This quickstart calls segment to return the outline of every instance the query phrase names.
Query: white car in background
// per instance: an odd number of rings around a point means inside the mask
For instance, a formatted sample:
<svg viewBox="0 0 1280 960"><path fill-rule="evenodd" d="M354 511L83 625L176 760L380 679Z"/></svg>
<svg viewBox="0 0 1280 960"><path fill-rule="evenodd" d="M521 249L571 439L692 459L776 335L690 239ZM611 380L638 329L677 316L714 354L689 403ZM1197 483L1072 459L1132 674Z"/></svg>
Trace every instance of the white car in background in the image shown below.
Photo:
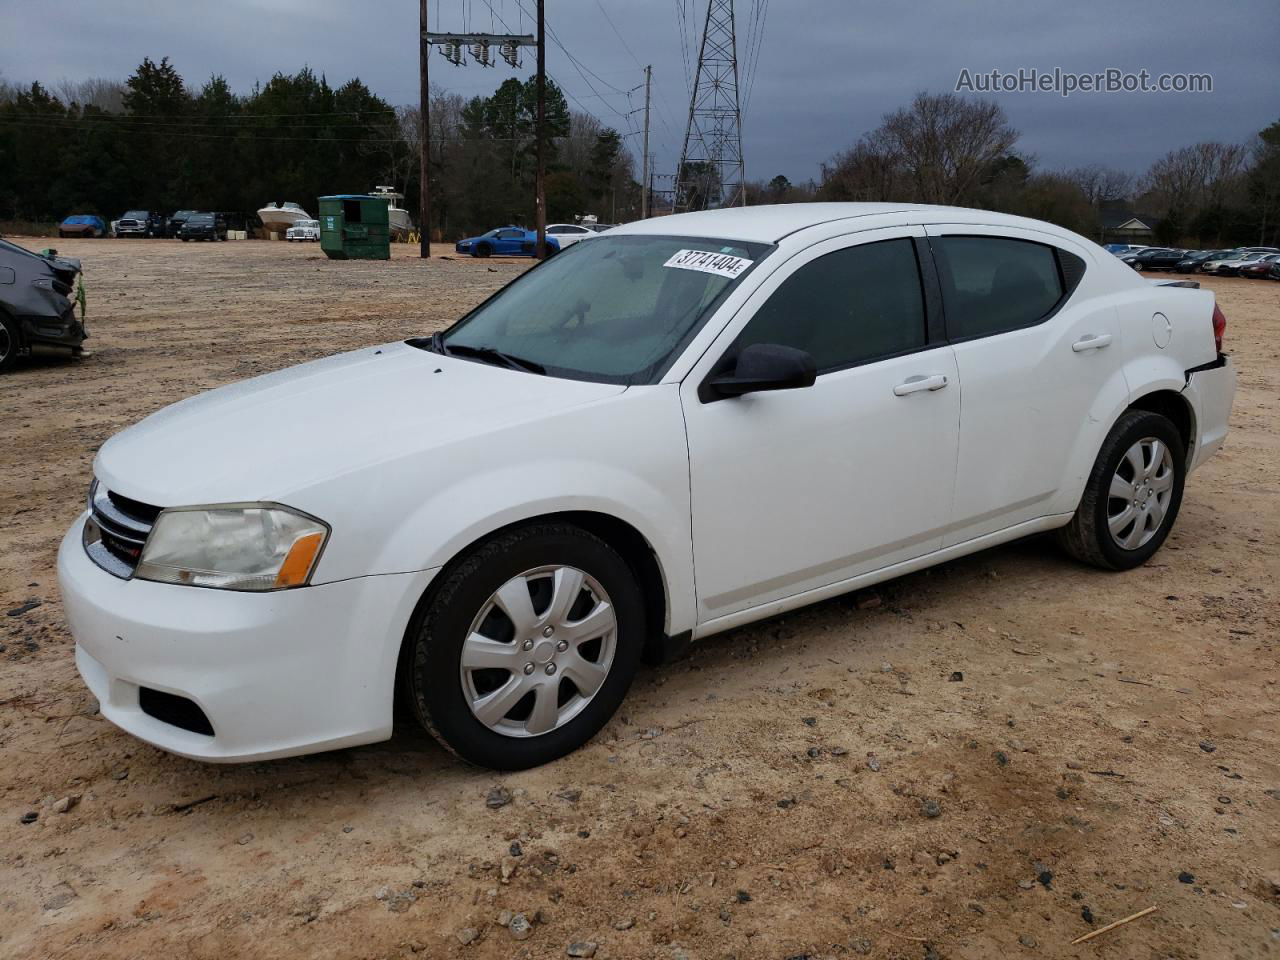
<svg viewBox="0 0 1280 960"><path fill-rule="evenodd" d="M320 241L320 224L318 220L300 220L286 230L286 239L291 242L304 241Z"/></svg>
<svg viewBox="0 0 1280 960"><path fill-rule="evenodd" d="M596 236L596 232L587 227L574 224L557 223L548 225L546 229L547 235L556 237L562 251L581 240Z"/></svg>
<svg viewBox="0 0 1280 960"><path fill-rule="evenodd" d="M1135 568L1156 553L1175 523L1187 476L1223 445L1237 375L1221 344L1226 321L1209 290L1149 283L1090 240L1047 223L977 210L879 203L728 208L621 225L524 273L441 334L357 350L211 391L156 413L104 443L95 461L88 504L60 546L59 579L81 674L110 721L160 748L207 761L260 760L388 739L397 696L448 749L477 764L510 770L548 762L584 744L615 714L644 656L660 659L694 640L1021 537L1055 529L1068 554L1108 571Z"/></svg>

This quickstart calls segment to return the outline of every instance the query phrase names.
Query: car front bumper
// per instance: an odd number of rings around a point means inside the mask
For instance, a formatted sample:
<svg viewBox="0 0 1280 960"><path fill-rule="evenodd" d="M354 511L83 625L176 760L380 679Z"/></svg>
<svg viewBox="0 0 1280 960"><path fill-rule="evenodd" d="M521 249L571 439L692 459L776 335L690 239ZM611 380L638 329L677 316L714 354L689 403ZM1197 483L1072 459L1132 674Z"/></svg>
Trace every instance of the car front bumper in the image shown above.
<svg viewBox="0 0 1280 960"><path fill-rule="evenodd" d="M76 664L87 686L98 699L102 715L123 730L162 749L193 759L221 762L262 760L374 742L390 737L396 663L405 627L433 571L364 577L282 592L250 593L170 585L115 578L93 563L82 548L82 516L63 539L58 558L59 585L76 647ZM212 736L185 729L143 710L142 687L187 699L200 708L213 730Z"/></svg>

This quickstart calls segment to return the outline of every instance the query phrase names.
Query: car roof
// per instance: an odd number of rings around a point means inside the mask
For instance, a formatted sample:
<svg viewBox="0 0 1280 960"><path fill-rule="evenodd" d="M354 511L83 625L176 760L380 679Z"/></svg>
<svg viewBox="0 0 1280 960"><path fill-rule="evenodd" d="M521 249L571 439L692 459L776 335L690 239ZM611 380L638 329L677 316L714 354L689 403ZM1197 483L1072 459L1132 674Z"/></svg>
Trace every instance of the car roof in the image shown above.
<svg viewBox="0 0 1280 960"><path fill-rule="evenodd" d="M920 223L962 222L1009 226L1071 235L1069 231L1036 220L983 210L946 206L900 203L862 202L820 202L738 207L664 216L620 225L609 230L612 235L657 235L724 238L751 242L774 243L798 231L835 221L900 213L913 215L910 221Z"/></svg>

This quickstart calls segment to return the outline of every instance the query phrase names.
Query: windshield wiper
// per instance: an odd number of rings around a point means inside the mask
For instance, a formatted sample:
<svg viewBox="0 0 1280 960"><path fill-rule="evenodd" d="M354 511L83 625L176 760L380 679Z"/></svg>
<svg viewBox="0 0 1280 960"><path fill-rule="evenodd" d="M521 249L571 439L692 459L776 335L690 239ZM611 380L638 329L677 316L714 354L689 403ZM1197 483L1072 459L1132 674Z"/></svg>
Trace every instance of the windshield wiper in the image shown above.
<svg viewBox="0 0 1280 960"><path fill-rule="evenodd" d="M544 376L546 372L544 365L500 351L490 346L474 346L462 344L445 344L442 339L436 342L433 336L433 348L438 344L440 352L449 355L455 355L474 358L483 362L499 365Z"/></svg>

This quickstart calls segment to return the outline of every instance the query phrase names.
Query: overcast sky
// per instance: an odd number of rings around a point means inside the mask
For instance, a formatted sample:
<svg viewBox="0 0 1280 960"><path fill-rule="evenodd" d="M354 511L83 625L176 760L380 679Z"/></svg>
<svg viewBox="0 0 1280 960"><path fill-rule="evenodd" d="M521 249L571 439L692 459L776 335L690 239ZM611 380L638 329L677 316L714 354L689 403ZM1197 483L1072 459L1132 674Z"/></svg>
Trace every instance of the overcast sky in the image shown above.
<svg viewBox="0 0 1280 960"><path fill-rule="evenodd" d="M1022 137L1017 147L1047 169L1098 162L1137 172L1168 150L1203 139L1241 141L1280 117L1280 0L909 0L770 0L744 125L748 178L765 180L780 172L796 182L817 176L820 164L921 90L952 91L963 68L975 73L1031 68L1089 73L1109 68L1212 74L1213 93L1097 94L1014 93L996 96ZM11 82L127 76L144 56L170 56L188 83L196 86L216 71L241 92L274 73L309 65L336 84L357 75L394 104L414 102L417 95L417 4L411 0L223 0L208 4L180 0L0 0L0 76ZM639 129L642 92L620 93L641 84L643 63L654 67L654 114L651 144L659 172L674 172L689 102L678 15L682 7L700 31L707 0L546 0L549 27L585 69L580 72L556 43L549 43L548 70L575 103L624 133ZM516 32L530 32L534 0L429 0L432 29L502 30L487 5ZM432 81L467 96L489 92L513 72L509 68L453 67L437 55L432 57ZM740 57L746 50L757 0L736 0ZM520 75L533 72L531 52ZM626 140L639 155L640 137Z"/></svg>

